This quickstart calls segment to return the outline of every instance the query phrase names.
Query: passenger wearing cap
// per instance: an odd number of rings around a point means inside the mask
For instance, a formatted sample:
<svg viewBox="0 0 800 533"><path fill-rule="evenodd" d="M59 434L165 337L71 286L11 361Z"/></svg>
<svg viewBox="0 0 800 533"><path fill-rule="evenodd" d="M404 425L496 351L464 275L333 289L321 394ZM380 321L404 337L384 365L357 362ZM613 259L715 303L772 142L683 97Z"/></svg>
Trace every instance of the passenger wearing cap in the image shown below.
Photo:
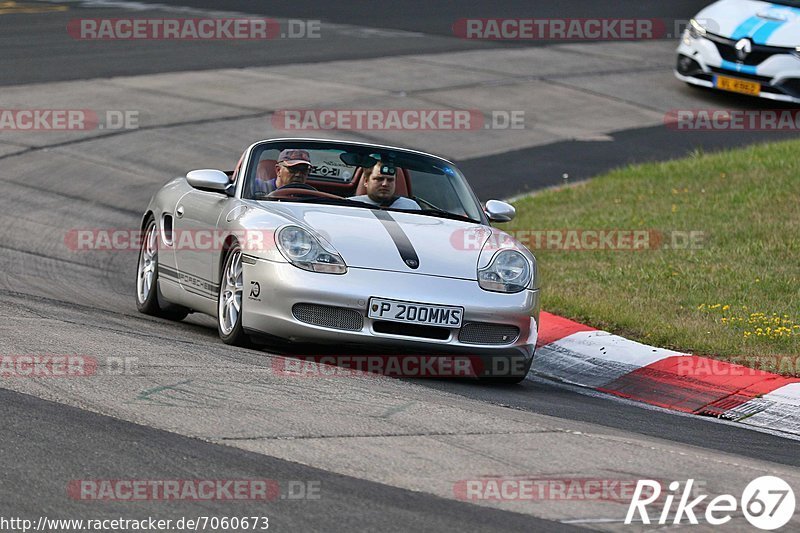
<svg viewBox="0 0 800 533"><path fill-rule="evenodd" d="M396 184L395 175L382 172L382 164L379 162L371 168L364 168L366 189L367 194L350 197L349 199L383 207L411 210L422 210L417 202L411 199L401 196L395 196Z"/></svg>
<svg viewBox="0 0 800 533"><path fill-rule="evenodd" d="M305 183L310 171L311 165L310 157L308 151L299 149L286 149L280 152L275 169L276 171L276 177L268 180L264 180L257 176L254 182L253 191L254 195L265 196L281 188L301 188L315 190L315 188Z"/></svg>

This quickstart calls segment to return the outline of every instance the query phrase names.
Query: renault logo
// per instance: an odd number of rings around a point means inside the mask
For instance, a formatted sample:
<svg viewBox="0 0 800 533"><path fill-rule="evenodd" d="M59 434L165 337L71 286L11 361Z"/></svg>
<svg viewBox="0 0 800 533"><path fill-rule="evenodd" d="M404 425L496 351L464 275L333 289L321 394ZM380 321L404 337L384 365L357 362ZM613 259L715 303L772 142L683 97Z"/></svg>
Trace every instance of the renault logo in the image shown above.
<svg viewBox="0 0 800 533"><path fill-rule="evenodd" d="M744 38L735 43L736 54L739 61L744 61L747 57L752 51L752 42L748 38Z"/></svg>

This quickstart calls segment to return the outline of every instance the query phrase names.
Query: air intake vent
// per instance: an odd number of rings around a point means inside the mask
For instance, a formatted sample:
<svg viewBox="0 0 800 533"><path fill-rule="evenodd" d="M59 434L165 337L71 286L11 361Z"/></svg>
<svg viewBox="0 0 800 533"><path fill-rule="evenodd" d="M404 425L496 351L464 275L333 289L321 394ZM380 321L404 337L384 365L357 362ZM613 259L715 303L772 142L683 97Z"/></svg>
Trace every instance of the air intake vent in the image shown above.
<svg viewBox="0 0 800 533"><path fill-rule="evenodd" d="M373 321L373 327L374 331L381 333L439 340L447 340L450 336L450 332L448 329L439 327L384 321Z"/></svg>
<svg viewBox="0 0 800 533"><path fill-rule="evenodd" d="M519 328L515 326L487 323L472 322L464 324L459 333L459 341L466 344L500 345L511 344L519 337Z"/></svg>
<svg viewBox="0 0 800 533"><path fill-rule="evenodd" d="M800 99L800 78L791 78L783 81L780 85L782 89L792 96Z"/></svg>
<svg viewBox="0 0 800 533"><path fill-rule="evenodd" d="M302 303L293 305L292 310L293 316L302 322L318 326L336 329L355 331L360 331L363 327L363 318L360 312L351 309L339 307L305 303Z"/></svg>

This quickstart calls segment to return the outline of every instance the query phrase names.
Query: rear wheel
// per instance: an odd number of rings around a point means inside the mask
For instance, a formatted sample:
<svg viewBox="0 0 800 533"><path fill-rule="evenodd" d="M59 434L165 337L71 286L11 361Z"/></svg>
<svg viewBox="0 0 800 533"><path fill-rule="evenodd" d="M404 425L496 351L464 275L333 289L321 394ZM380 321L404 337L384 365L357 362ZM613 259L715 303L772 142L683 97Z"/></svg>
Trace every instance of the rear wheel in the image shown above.
<svg viewBox="0 0 800 533"><path fill-rule="evenodd" d="M140 251L137 269L136 297L137 309L142 313L172 320L181 320L189 314L189 309L173 304L169 304L159 297L158 282L158 233L155 220L151 217L146 224Z"/></svg>
<svg viewBox="0 0 800 533"><path fill-rule="evenodd" d="M251 345L251 339L244 331L242 325L243 277L242 253L240 245L234 242L228 251L220 277L220 288L218 298L218 306L217 319L220 338L227 344L246 347Z"/></svg>

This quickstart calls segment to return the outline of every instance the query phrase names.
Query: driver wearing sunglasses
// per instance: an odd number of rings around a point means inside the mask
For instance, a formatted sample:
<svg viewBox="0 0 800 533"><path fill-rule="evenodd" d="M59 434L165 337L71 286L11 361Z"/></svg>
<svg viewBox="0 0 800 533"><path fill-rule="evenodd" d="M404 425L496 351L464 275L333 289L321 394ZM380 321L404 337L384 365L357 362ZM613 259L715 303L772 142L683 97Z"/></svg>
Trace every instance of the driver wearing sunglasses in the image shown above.
<svg viewBox="0 0 800 533"><path fill-rule="evenodd" d="M255 182L255 192L258 196L267 195L281 188L299 188L317 190L313 187L306 184L311 168L311 161L308 151L299 149L284 149L279 155L275 169L276 171L276 177L269 180L263 181L257 178Z"/></svg>

